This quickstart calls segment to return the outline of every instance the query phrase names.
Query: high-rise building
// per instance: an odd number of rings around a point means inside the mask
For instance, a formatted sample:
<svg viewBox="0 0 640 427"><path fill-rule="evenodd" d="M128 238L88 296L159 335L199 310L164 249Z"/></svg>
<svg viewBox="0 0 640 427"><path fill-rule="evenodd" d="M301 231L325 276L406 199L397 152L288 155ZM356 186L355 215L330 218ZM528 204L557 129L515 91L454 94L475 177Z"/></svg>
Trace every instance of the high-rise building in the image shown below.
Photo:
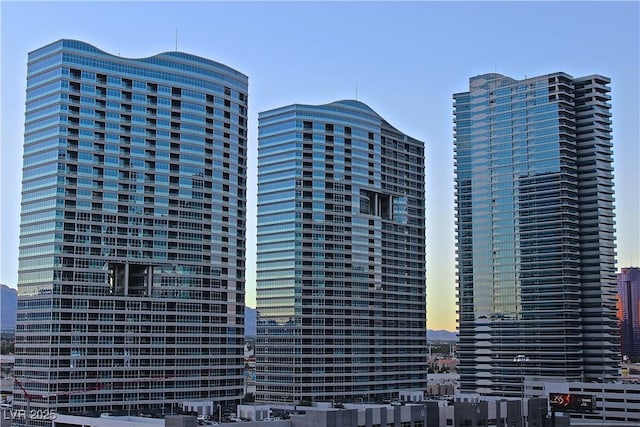
<svg viewBox="0 0 640 427"><path fill-rule="evenodd" d="M468 92L454 94L459 331L460 383L462 390L499 395L521 395L523 378L528 376L551 377L591 381L615 377L619 371L619 344L616 321L615 254L613 201L610 80L598 74L575 79L563 72L518 80L494 73L471 78Z"/></svg>
<svg viewBox="0 0 640 427"><path fill-rule="evenodd" d="M621 345L622 353L623 357L634 363L640 362L640 268L636 267L628 267L621 269L617 276L617 284L619 303L618 318L620 327Z"/></svg>
<svg viewBox="0 0 640 427"><path fill-rule="evenodd" d="M203 399L221 404L243 398L244 295L248 77L218 62L175 51L137 60L111 55L81 41L61 40L29 53L28 64L19 270L14 403L17 409L51 408L59 412L172 411L180 401Z"/></svg>
<svg viewBox="0 0 640 427"><path fill-rule="evenodd" d="M291 105L259 113L257 261L257 307L259 311L256 350L257 378L257 399L265 401L298 402L321 401L369 401L397 396L402 389L421 393L426 389L425 186L424 143L399 132L365 104L351 99L323 105Z"/></svg>

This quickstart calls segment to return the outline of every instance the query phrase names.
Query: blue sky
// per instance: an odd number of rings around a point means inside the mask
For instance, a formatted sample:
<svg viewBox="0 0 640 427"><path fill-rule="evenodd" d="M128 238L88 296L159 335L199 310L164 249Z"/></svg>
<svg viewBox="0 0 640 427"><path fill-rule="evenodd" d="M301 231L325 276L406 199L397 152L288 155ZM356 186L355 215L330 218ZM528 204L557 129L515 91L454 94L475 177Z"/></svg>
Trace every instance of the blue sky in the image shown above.
<svg viewBox="0 0 640 427"><path fill-rule="evenodd" d="M17 280L18 237L26 65L27 52L63 37L86 41L105 51L127 57L145 57L176 48L176 29L178 50L208 57L249 75L249 207L256 205L257 112L293 103L320 104L357 96L400 130L427 143L427 261L428 325L431 329L455 330L455 265L453 183L452 93L467 91L469 76L495 71L517 79L561 70L576 77L598 73L612 78L612 91L618 251L618 267L640 266L640 150L640 86L640 2L148 2L16 2L0 1L1 25L0 282L15 287ZM255 305L255 218L248 218L247 304Z"/></svg>

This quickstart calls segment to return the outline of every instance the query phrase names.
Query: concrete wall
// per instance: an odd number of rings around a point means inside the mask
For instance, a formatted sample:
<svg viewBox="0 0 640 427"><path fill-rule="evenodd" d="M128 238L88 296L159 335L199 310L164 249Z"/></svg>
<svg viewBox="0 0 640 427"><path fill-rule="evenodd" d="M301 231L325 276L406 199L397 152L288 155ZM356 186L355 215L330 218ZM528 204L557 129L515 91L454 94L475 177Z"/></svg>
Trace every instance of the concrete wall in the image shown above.
<svg viewBox="0 0 640 427"><path fill-rule="evenodd" d="M232 423L224 423L223 426L234 427L292 427L292 423L291 420L276 420L272 421L258 421L260 422L252 421L243 421Z"/></svg>
<svg viewBox="0 0 640 427"><path fill-rule="evenodd" d="M269 417L271 411L269 405L238 405L237 410L237 417L247 419L253 421L260 421L265 419Z"/></svg>
<svg viewBox="0 0 640 427"><path fill-rule="evenodd" d="M169 415L165 417L165 427L194 427L198 426L197 420L195 416L175 415Z"/></svg>
<svg viewBox="0 0 640 427"><path fill-rule="evenodd" d="M316 411L308 410L305 415L299 415L291 416L291 427L358 427L358 411L355 409L343 409L345 410L329 411Z"/></svg>
<svg viewBox="0 0 640 427"><path fill-rule="evenodd" d="M90 417L71 415L58 414L51 426L56 427L57 425L72 426L99 427L161 427L165 425L165 420L163 419L146 418L138 417L129 417L125 416L121 417Z"/></svg>

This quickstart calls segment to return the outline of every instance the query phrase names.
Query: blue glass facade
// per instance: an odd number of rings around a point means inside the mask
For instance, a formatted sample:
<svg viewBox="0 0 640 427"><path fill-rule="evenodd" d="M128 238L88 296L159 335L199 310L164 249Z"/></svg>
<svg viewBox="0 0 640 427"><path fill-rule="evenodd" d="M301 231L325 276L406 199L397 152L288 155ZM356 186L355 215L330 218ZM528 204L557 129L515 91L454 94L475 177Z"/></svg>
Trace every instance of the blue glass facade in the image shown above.
<svg viewBox="0 0 640 427"><path fill-rule="evenodd" d="M637 363L640 359L640 268L634 267L622 268L617 277L617 286L619 298L619 304L618 317L620 328L622 355L630 362Z"/></svg>
<svg viewBox="0 0 640 427"><path fill-rule="evenodd" d="M31 397L31 407L48 407L61 412L111 412L121 410L171 412L181 400L207 399L222 404L240 399L243 391L245 221L246 213L247 77L223 64L180 52L167 52L148 58L132 59L111 55L80 41L61 40L30 53L28 65L19 272L15 376ZM18 408L26 406L25 394L17 387L13 399Z"/></svg>
<svg viewBox="0 0 640 427"><path fill-rule="evenodd" d="M521 395L523 375L561 377L574 380L616 375L617 369L617 344L612 328L615 317L614 258L610 113L608 79L598 75L576 80L562 72L519 81L497 74L482 75L470 79L470 91L454 95L458 270L458 286L461 388L466 391L503 395ZM525 355L529 360L524 366L515 361L517 355Z"/></svg>
<svg viewBox="0 0 640 427"><path fill-rule="evenodd" d="M426 356L424 143L400 133L364 104L356 101L340 101L318 106L297 104L259 113L258 196L257 306L259 312L256 351L258 399L293 403L309 401L353 401L397 397L399 390L426 390Z"/></svg>

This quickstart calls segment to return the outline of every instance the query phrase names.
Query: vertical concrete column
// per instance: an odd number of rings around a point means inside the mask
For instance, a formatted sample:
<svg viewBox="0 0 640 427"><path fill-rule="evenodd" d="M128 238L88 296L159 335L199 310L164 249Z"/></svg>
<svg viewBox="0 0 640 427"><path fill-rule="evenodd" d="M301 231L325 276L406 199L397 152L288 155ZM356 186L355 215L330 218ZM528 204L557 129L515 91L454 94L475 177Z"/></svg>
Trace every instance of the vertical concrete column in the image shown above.
<svg viewBox="0 0 640 427"><path fill-rule="evenodd" d="M147 268L147 295L150 296L152 295L153 281L153 267L154 266L150 265Z"/></svg>
<svg viewBox="0 0 640 427"><path fill-rule="evenodd" d="M128 295L129 275L129 263L125 263L124 270L124 295Z"/></svg>

